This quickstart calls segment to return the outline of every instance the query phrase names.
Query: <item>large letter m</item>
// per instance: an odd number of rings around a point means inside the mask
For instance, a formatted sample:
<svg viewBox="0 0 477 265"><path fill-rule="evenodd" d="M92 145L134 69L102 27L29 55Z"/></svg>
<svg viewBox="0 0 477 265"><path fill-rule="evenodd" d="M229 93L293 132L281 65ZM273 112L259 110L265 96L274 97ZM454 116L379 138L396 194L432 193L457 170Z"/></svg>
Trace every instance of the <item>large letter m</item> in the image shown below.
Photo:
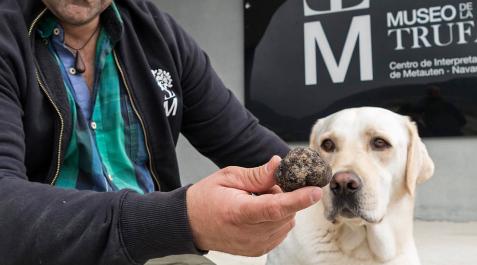
<svg viewBox="0 0 477 265"><path fill-rule="evenodd" d="M359 39L360 69L361 81L373 80L373 64L372 53L371 26L370 15L355 16L352 20L343 50L339 62L336 60L327 37L320 21L305 23L304 27L305 57L305 73L306 85L317 85L317 48L319 49L332 80L335 84L344 82L354 52Z"/></svg>

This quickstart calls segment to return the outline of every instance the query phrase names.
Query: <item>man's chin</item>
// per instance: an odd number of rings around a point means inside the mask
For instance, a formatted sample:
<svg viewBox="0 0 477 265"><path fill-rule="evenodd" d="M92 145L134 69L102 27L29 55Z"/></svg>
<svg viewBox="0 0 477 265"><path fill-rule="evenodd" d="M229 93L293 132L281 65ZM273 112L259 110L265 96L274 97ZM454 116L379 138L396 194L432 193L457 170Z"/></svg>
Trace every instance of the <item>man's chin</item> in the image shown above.
<svg viewBox="0 0 477 265"><path fill-rule="evenodd" d="M70 25L79 26L85 25L97 18L104 10L108 5L100 6L94 5L90 5L82 1L79 3L72 3L65 6L58 7L58 8L52 11L56 17L60 19L61 22L66 23Z"/></svg>
<svg viewBox="0 0 477 265"><path fill-rule="evenodd" d="M93 12L86 8L75 8L77 9L72 8L72 9L60 14L57 14L57 17L59 17L60 21L67 24L75 26L80 26L85 25L89 23L95 19L98 15L100 13L96 12Z"/></svg>

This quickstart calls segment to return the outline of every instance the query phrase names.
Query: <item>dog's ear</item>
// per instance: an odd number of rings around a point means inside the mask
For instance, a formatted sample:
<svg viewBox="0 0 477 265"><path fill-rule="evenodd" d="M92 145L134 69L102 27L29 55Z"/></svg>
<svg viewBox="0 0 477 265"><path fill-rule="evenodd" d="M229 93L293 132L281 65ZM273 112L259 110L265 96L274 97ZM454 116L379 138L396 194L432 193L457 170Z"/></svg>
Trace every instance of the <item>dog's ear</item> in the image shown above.
<svg viewBox="0 0 477 265"><path fill-rule="evenodd" d="M309 146L311 149L318 150L316 151L320 150L320 146L319 139L320 129L323 123L323 119L318 119L320 120L317 120L313 127L311 131L309 143Z"/></svg>
<svg viewBox="0 0 477 265"><path fill-rule="evenodd" d="M409 133L409 141L407 153L406 180L406 185L409 193L414 197L416 185L422 183L431 178L434 172L434 164L428 153L426 148L419 136L416 124L409 119L406 121Z"/></svg>

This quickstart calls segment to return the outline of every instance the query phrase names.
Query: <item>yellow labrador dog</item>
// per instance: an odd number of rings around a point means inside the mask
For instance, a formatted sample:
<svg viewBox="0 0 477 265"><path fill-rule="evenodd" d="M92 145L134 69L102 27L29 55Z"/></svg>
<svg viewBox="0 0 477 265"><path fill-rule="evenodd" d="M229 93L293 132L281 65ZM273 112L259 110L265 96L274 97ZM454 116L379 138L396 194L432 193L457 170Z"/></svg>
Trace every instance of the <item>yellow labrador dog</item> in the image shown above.
<svg viewBox="0 0 477 265"><path fill-rule="evenodd" d="M372 265L376 264L397 265L415 265L420 264L413 236L413 211L416 184L424 182L433 175L434 165L418 135L416 127L408 118L380 108L365 107L344 110L319 120L313 128L310 139L311 148L318 150L320 154L331 166L334 174L331 183L323 189L323 196L321 202L297 214L295 227L290 233L285 241L267 256L267 265Z"/></svg>

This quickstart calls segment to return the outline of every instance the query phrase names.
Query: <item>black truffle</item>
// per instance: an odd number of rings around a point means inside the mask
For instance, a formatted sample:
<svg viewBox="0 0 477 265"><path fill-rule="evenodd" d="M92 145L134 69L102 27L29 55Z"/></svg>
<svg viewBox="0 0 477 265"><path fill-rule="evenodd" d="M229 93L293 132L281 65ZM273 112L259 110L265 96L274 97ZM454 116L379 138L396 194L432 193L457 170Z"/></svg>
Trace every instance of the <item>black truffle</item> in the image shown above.
<svg viewBox="0 0 477 265"><path fill-rule="evenodd" d="M291 150L281 162L275 174L277 181L277 183L283 191L288 192L307 186L313 186L324 187L331 181L332 171L329 165L319 156L318 152L310 148L303 148L299 147Z"/></svg>

